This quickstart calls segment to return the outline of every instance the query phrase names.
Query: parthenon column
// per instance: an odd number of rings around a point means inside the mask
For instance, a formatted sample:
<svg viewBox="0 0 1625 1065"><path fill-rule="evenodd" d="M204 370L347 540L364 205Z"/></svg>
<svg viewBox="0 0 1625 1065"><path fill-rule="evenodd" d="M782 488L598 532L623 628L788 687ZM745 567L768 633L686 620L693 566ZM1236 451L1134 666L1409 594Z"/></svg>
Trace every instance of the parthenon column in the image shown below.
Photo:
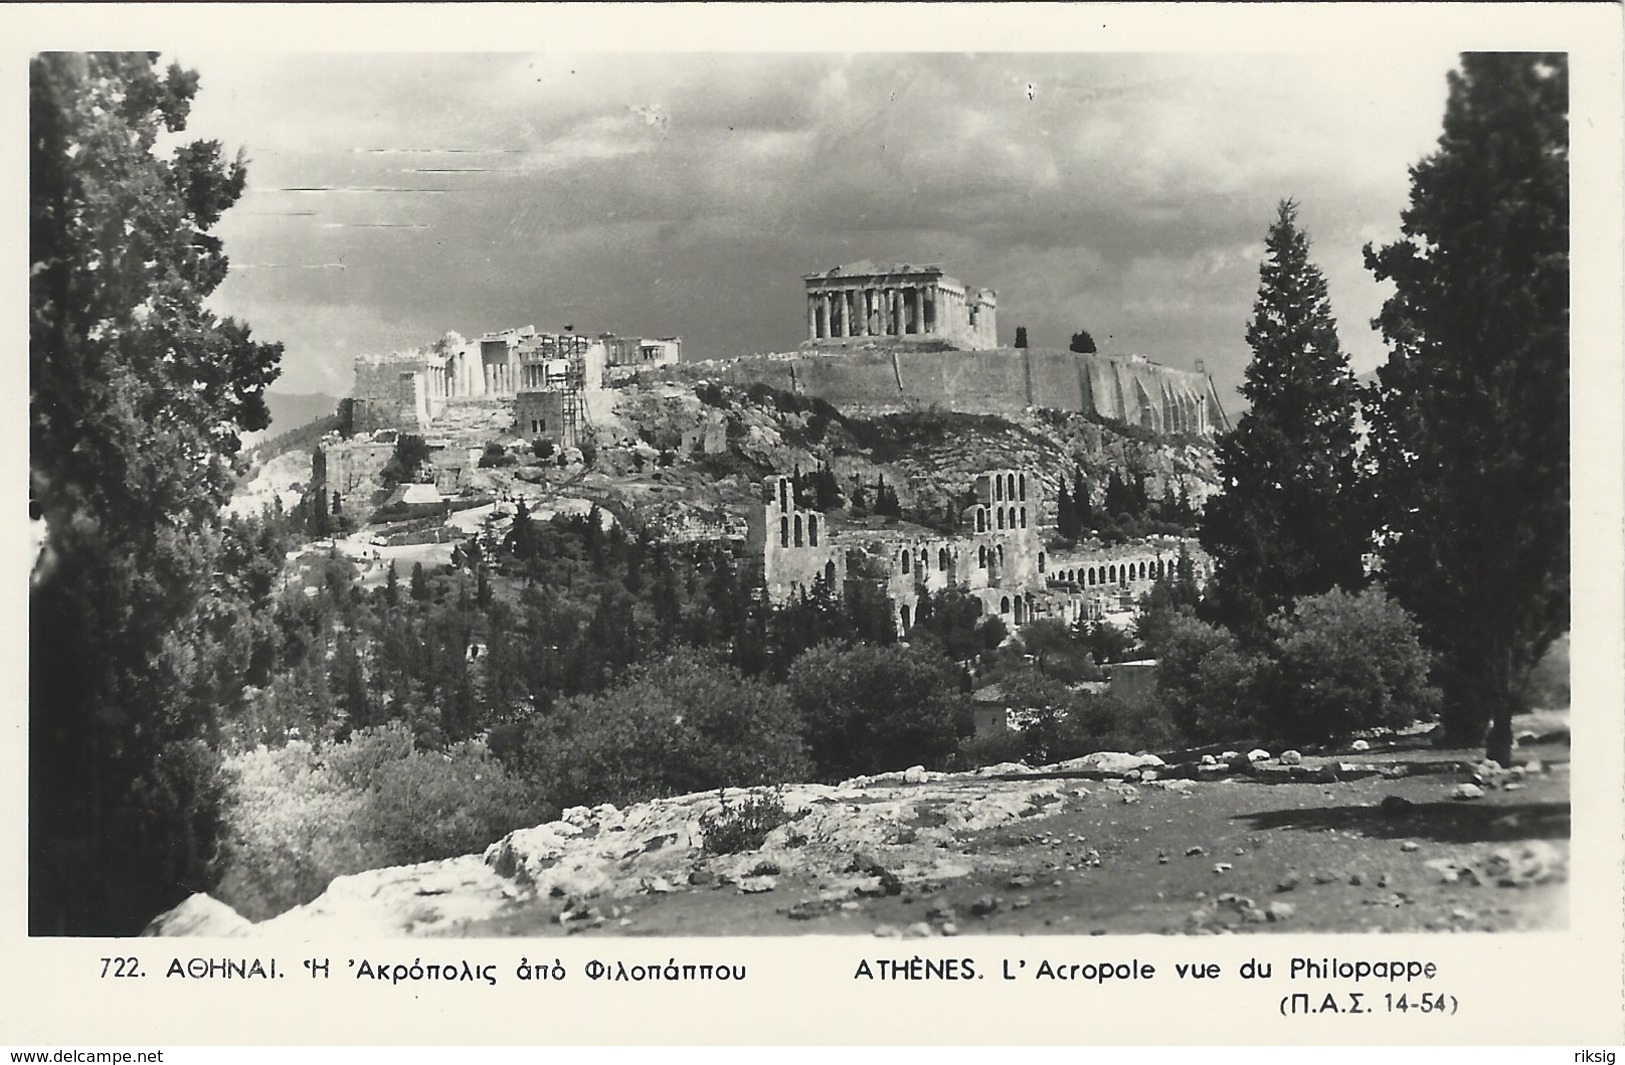
<svg viewBox="0 0 1625 1065"><path fill-rule="evenodd" d="M808 340L817 339L817 331L816 296L810 292L807 296L807 312Z"/></svg>
<svg viewBox="0 0 1625 1065"><path fill-rule="evenodd" d="M862 290L857 288L849 288L847 292L847 298L852 315L853 327L850 335L857 336L864 336L866 324L864 319L862 303Z"/></svg>

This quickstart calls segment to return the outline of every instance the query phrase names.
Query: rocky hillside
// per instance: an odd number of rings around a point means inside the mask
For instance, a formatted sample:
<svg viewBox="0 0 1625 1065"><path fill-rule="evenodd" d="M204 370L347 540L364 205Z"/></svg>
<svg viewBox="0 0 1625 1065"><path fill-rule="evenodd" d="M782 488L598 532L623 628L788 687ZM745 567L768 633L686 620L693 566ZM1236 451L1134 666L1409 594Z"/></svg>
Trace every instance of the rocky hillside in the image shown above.
<svg viewBox="0 0 1625 1065"><path fill-rule="evenodd" d="M572 808L558 821L514 831L476 855L340 877L315 901L254 925L208 896L197 896L152 922L149 935L420 936L566 933L587 930L633 934L786 934L799 931L926 935L979 931L1208 932L1230 930L1399 930L1548 927L1562 923L1568 847L1567 725L1558 733L1521 735L1526 761L1507 771L1467 753L1431 750L1421 735L1389 735L1330 752L1189 752L1174 759L1106 752L1038 769L1010 763L958 775L911 770L823 785L695 794L631 805Z"/></svg>
<svg viewBox="0 0 1625 1065"><path fill-rule="evenodd" d="M1080 413L1034 409L1010 416L925 411L866 416L850 415L826 403L759 385L743 390L701 382L692 388L674 383L629 390L616 401L615 419L622 432L659 448L698 434L708 423L721 426L729 455L755 473L805 471L828 464L845 489L859 483L872 486L882 477L895 488L905 510L919 508L937 513L969 487L978 473L997 466L1037 470L1046 490L1046 520L1052 521L1060 484L1081 467L1099 506L1109 473L1145 479L1150 499L1182 493L1198 506L1218 488L1210 440L1165 436Z"/></svg>

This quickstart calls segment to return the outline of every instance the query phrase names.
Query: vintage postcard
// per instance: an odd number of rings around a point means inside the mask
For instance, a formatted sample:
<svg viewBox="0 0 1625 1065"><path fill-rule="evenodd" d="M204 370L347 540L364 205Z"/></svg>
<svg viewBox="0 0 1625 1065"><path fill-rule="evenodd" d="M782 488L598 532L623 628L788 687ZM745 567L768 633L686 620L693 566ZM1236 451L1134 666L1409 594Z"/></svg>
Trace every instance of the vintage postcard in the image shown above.
<svg viewBox="0 0 1625 1065"><path fill-rule="evenodd" d="M29 339L4 458L30 496L16 535L2 891L7 1048L539 1043L1550 1044L1589 1054L1625 1040L1622 863L1621 11L1602 5L829 5L15 7L2 15L13 143L8 241L29 263L5 319Z"/></svg>

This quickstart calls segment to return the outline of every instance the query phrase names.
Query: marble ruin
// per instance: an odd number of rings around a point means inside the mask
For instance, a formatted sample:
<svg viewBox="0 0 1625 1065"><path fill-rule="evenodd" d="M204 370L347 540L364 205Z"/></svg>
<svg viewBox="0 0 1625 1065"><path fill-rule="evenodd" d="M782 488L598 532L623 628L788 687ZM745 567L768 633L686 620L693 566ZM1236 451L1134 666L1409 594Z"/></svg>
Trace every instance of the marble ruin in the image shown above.
<svg viewBox="0 0 1625 1065"><path fill-rule="evenodd" d="M881 265L865 260L805 276L807 299L807 343L813 346L836 346L880 339L892 342L940 342L949 347L967 350L989 350L997 347L995 291L970 287L936 267L901 264Z"/></svg>
<svg viewBox="0 0 1625 1065"><path fill-rule="evenodd" d="M827 515L797 503L791 476L766 478L762 504L751 512L744 545L757 582L770 602L784 603L821 585L844 595L852 584L868 581L882 588L891 604L899 634L907 634L917 613L920 595L957 587L978 599L984 614L998 616L1012 631L1044 617L1070 624L1128 612L1155 580L1172 573L1182 549L1191 557L1196 579L1204 583L1212 565L1194 541L1167 537L1130 545L1072 552L1062 560L1048 557L1039 531L1044 492L1039 478L1024 471L1003 468L980 474L973 485L974 502L963 510L957 536L905 528L880 530L831 527Z"/></svg>
<svg viewBox="0 0 1625 1065"><path fill-rule="evenodd" d="M453 332L415 351L357 356L353 391L355 425L360 432L390 427L423 434L454 405L494 403L515 407L515 423L523 433L531 423L548 423L559 428L537 430L530 435L558 438L568 419L565 412L583 407L569 394L602 391L624 376L645 368L677 364L681 356L681 338L628 338L607 334L592 337L572 332L544 333L531 326L488 333L470 341Z"/></svg>

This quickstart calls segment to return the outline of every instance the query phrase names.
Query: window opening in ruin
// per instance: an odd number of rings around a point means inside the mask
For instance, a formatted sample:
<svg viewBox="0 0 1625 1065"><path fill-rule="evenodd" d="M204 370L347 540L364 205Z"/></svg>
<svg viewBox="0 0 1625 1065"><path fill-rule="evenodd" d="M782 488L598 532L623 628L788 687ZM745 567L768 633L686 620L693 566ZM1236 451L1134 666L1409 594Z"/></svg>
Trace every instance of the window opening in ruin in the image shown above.
<svg viewBox="0 0 1625 1065"><path fill-rule="evenodd" d="M1003 530L1005 527L1005 512L1003 508L999 508L996 513L997 517L997 525L998 529Z"/></svg>
<svg viewBox="0 0 1625 1065"><path fill-rule="evenodd" d="M905 549L902 554L901 559L901 571L906 574L910 572L911 554Z"/></svg>
<svg viewBox="0 0 1625 1065"><path fill-rule="evenodd" d="M1027 497L1027 486L1025 474L1023 472L1019 478L1019 496L1020 500L1025 501Z"/></svg>
<svg viewBox="0 0 1625 1065"><path fill-rule="evenodd" d="M1020 526L1025 529L1027 526L1026 510L1024 506L1019 509L1020 519Z"/></svg>
<svg viewBox="0 0 1625 1065"><path fill-rule="evenodd" d="M1000 614L1008 614L1011 610L1011 605L1009 597L1007 596L1001 598L1000 609Z"/></svg>
<svg viewBox="0 0 1625 1065"><path fill-rule="evenodd" d="M790 544L789 517L781 517L780 533L781 547L788 547Z"/></svg>
<svg viewBox="0 0 1625 1065"><path fill-rule="evenodd" d="M1037 567L1039 572L1044 572L1045 566L1045 554L1043 551L1039 551L1037 557Z"/></svg>
<svg viewBox="0 0 1625 1065"><path fill-rule="evenodd" d="M1114 564L1113 566L1108 567L1107 576L1108 583L1117 582L1117 568Z"/></svg>
<svg viewBox="0 0 1625 1065"><path fill-rule="evenodd" d="M836 569L833 560L826 562L824 572L826 582L832 590L835 583L836 577Z"/></svg>
<svg viewBox="0 0 1625 1065"><path fill-rule="evenodd" d="M907 635L911 627L910 614L910 609L906 604L900 607L900 614L901 626L903 634Z"/></svg>
<svg viewBox="0 0 1625 1065"><path fill-rule="evenodd" d="M780 479L779 484L779 493L780 499L779 504L781 509L789 509L788 492L788 486L786 480Z"/></svg>
<svg viewBox="0 0 1625 1065"><path fill-rule="evenodd" d="M816 516L809 515L808 520L808 536L809 546L815 547L819 546L818 533L818 521Z"/></svg>
<svg viewBox="0 0 1625 1065"><path fill-rule="evenodd" d="M801 515L796 515L794 519L794 546L799 547L803 546L803 525Z"/></svg>
<svg viewBox="0 0 1625 1065"><path fill-rule="evenodd" d="M946 547L939 549L938 560L938 569L945 572L949 569L950 557L948 550Z"/></svg>
<svg viewBox="0 0 1625 1065"><path fill-rule="evenodd" d="M981 545L978 549L978 566L983 569L987 568L988 562L987 553L987 549L985 545Z"/></svg>
<svg viewBox="0 0 1625 1065"><path fill-rule="evenodd" d="M987 531L986 511L982 508L978 508L976 516L976 529L978 534Z"/></svg>
<svg viewBox="0 0 1625 1065"><path fill-rule="evenodd" d="M1016 479L1014 473L1007 475L1007 494L1008 498L1014 500L1016 496Z"/></svg>
<svg viewBox="0 0 1625 1065"><path fill-rule="evenodd" d="M995 474L994 479L994 485L995 491L994 495L995 501L1002 502L1004 497L1003 494L1003 479Z"/></svg>
<svg viewBox="0 0 1625 1065"><path fill-rule="evenodd" d="M1001 544L996 547L996 556L998 565L1002 568L1004 564L1004 546Z"/></svg>

